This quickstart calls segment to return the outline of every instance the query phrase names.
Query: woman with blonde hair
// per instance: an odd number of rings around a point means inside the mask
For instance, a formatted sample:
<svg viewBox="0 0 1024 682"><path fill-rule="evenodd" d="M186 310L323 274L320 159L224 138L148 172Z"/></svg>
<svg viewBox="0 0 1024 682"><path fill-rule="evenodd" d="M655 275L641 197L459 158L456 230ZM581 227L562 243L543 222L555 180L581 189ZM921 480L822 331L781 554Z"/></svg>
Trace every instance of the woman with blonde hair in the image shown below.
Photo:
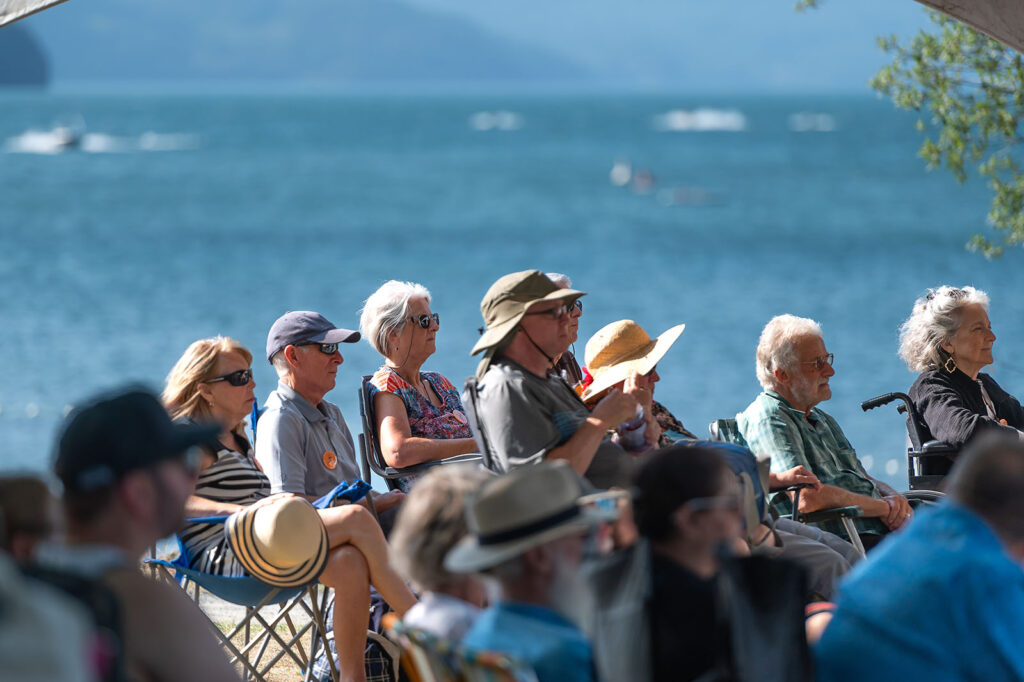
<svg viewBox="0 0 1024 682"><path fill-rule="evenodd" d="M252 447L245 434L243 421L253 406L255 385L251 368L252 354L237 341L223 336L196 341L185 352L168 375L163 399L173 418L198 422L217 422L223 427L218 437L206 446L194 493L185 507L188 518L233 514L252 504L265 504L290 493L270 497L271 484L254 459ZM352 504L317 510L327 531L330 553L319 581L335 590L334 629L341 680L364 682L365 676L363 657L371 583L399 616L405 613L417 600L389 563L388 548L380 527L365 508ZM244 569L233 553L221 525L194 523L187 525L181 536L196 569L223 575L245 575Z"/></svg>

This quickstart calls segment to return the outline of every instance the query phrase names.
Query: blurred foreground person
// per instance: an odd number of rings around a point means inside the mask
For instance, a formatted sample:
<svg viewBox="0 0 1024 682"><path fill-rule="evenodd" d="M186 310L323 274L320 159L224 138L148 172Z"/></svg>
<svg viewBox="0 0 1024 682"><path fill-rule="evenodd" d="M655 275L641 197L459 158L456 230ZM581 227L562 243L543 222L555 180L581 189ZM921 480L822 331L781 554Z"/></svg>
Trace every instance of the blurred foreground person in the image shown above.
<svg viewBox="0 0 1024 682"><path fill-rule="evenodd" d="M807 588L802 569L784 559L761 557L731 558L729 549L742 536L741 489L718 444L682 443L651 453L638 470L635 497L635 518L641 535L651 544L652 583L648 605L652 678L657 682L672 682L701 679L807 680L809 665L803 626L803 598Z"/></svg>
<svg viewBox="0 0 1024 682"><path fill-rule="evenodd" d="M115 595L119 612L122 656L128 680L182 681L235 681L238 677L221 650L207 619L179 587L147 578L139 569L140 558L156 541L177 531L183 523L185 503L191 493L200 458L195 446L217 435L218 427L174 425L156 397L148 392L130 389L99 398L69 414L58 441L55 471L65 488L63 497L68 547L45 546L39 555L40 565L97 580Z"/></svg>
<svg viewBox="0 0 1024 682"><path fill-rule="evenodd" d="M46 481L36 475L0 475L0 548L8 552L18 564L26 565L33 562L38 547L58 535L61 524L58 503Z"/></svg>
<svg viewBox="0 0 1024 682"><path fill-rule="evenodd" d="M467 648L505 652L531 665L540 682L594 682L594 658L590 643L574 622L587 607L589 599L579 568L587 534L615 515L582 504L582 482L566 462L556 461L518 469L487 481L466 507L467 523L472 533L448 553L444 566L452 572L483 572L496 582L498 601L480 615L462 642Z"/></svg>
<svg viewBox="0 0 1024 682"><path fill-rule="evenodd" d="M421 477L399 511L391 539L393 559L397 569L407 577L420 592L420 601L407 612L403 619L406 624L419 628L451 642L458 642L476 619L487 599L484 585L476 574L450 573L444 566L445 556L454 545L465 537L468 532L464 510L467 499L494 476L478 465L454 464L432 469Z"/></svg>
<svg viewBox="0 0 1024 682"><path fill-rule="evenodd" d="M1016 437L992 434L979 437L960 455L949 480L946 501L921 512L905 531L895 535L854 569L842 585L835 615L815 650L819 679L825 682L919 679L933 681L1024 680L1024 493L1024 445Z"/></svg>

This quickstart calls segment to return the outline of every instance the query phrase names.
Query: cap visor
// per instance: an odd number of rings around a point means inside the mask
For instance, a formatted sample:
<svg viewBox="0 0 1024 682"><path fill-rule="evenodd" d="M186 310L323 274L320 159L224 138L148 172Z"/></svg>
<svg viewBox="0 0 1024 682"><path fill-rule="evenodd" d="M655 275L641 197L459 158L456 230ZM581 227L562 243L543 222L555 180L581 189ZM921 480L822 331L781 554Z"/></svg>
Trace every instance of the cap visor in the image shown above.
<svg viewBox="0 0 1024 682"><path fill-rule="evenodd" d="M319 343L353 343L359 341L361 337L360 332L341 328L335 328L327 331L315 336L310 337L308 341Z"/></svg>
<svg viewBox="0 0 1024 682"><path fill-rule="evenodd" d="M175 423L169 439L165 442L165 453L170 456L184 452L190 448L216 439L222 428L216 424L199 424L191 423L185 424Z"/></svg>

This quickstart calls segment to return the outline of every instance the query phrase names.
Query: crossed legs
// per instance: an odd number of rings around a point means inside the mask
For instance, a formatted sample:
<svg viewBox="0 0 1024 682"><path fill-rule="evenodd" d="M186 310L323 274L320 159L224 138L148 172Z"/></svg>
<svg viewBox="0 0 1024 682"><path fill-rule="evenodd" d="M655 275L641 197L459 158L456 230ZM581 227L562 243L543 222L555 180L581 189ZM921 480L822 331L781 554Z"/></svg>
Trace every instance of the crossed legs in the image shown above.
<svg viewBox="0 0 1024 682"><path fill-rule="evenodd" d="M319 510L327 530L331 553L320 579L323 584L335 589L334 618L334 631L340 671L340 679L349 682L364 682L365 676L363 660L369 603L369 586L373 585L393 610L401 617L417 600L403 580L390 565L386 541L380 527L369 512L357 504Z"/></svg>

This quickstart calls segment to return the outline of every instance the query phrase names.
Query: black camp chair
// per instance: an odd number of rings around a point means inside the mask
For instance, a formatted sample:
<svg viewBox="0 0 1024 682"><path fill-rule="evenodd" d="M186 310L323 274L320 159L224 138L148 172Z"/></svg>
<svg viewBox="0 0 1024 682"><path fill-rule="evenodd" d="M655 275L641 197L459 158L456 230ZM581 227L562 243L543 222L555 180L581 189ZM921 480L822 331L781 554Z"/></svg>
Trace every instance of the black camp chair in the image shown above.
<svg viewBox="0 0 1024 682"><path fill-rule="evenodd" d="M364 375L358 391L362 432L358 437L364 481L369 480L371 471L382 478L390 490L400 488L398 479L418 475L435 466L460 463L480 464L482 459L480 454L469 454L459 455L441 460L426 462L402 468L391 467L384 459L380 446L374 409L369 387L372 375Z"/></svg>
<svg viewBox="0 0 1024 682"><path fill-rule="evenodd" d="M908 445L907 452L908 483L911 491L940 491L944 478L948 474L959 451L957 448L941 441L933 440L922 443L922 419L908 395L900 392L894 392L875 397L861 403L862 410L867 411L897 401L901 401L897 411L907 416Z"/></svg>

